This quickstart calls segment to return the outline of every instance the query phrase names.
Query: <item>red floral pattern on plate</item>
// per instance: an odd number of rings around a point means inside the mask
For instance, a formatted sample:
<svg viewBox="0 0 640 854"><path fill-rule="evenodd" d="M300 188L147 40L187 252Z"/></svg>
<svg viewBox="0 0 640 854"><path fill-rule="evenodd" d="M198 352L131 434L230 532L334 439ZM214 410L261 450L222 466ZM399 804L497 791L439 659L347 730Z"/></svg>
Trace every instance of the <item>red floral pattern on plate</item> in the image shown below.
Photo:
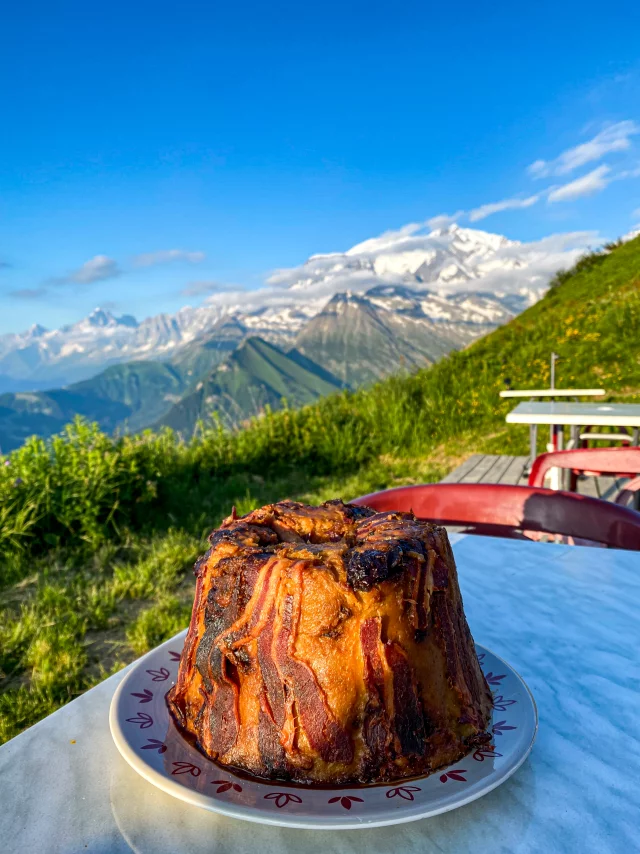
<svg viewBox="0 0 640 854"><path fill-rule="evenodd" d="M150 669L145 671L152 676L152 682L162 682L167 680L170 675L170 671L166 667L162 667L157 670Z"/></svg>
<svg viewBox="0 0 640 854"><path fill-rule="evenodd" d="M270 800L274 800L277 807L282 808L286 806L291 802L299 804L302 803L302 799L298 796L290 793L274 792L264 796L265 799Z"/></svg>
<svg viewBox="0 0 640 854"><path fill-rule="evenodd" d="M514 730L518 727L510 725L507 725L506 720L501 721L493 725L492 729L493 735L502 735L503 731Z"/></svg>
<svg viewBox="0 0 640 854"><path fill-rule="evenodd" d="M127 722L135 723L139 725L141 729L146 729L152 726L154 722L152 718L149 714L143 712L139 712L135 717L126 719Z"/></svg>
<svg viewBox="0 0 640 854"><path fill-rule="evenodd" d="M487 758L500 757L504 754L498 753L492 745L488 745L481 748L479 748L474 752L473 757L476 761L483 761Z"/></svg>
<svg viewBox="0 0 640 854"><path fill-rule="evenodd" d="M148 744L141 746L141 750L155 749L161 754L167 751L167 746L161 741L157 739L153 738L148 738Z"/></svg>
<svg viewBox="0 0 640 854"><path fill-rule="evenodd" d="M493 709L500 711L506 711L507 707L515 704L518 702L515 700L506 700L502 695L498 695L493 698Z"/></svg>
<svg viewBox="0 0 640 854"><path fill-rule="evenodd" d="M175 766L175 771L172 771L172 775L189 774L194 777L198 777L201 773L201 769L193 763L181 761L171 763Z"/></svg>
<svg viewBox="0 0 640 854"><path fill-rule="evenodd" d="M412 801L414 800L414 792L421 791L421 788L416 786L400 786L388 790L386 793L386 798L392 798L398 796L405 800Z"/></svg>
<svg viewBox="0 0 640 854"><path fill-rule="evenodd" d="M336 796L329 799L327 803L331 804L339 802L344 809L350 810L353 802L358 802L362 803L364 802L362 798L355 796Z"/></svg>
<svg viewBox="0 0 640 854"><path fill-rule="evenodd" d="M441 775L439 779L442 783L446 783L448 779L463 782L467 782L466 778L461 775L468 772L464 769L455 769Z"/></svg>
<svg viewBox="0 0 640 854"><path fill-rule="evenodd" d="M213 780L209 782L213 785L218 785L216 792L218 794L223 793L231 789L237 792L242 792L242 786L236 783L230 781L218 780Z"/></svg>

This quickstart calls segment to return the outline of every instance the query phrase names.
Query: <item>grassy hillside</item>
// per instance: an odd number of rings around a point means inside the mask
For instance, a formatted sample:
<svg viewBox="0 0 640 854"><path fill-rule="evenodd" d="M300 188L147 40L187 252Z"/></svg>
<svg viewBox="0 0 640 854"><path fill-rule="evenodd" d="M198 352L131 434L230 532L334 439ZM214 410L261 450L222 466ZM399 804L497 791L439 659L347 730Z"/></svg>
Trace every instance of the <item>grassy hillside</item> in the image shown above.
<svg viewBox="0 0 640 854"><path fill-rule="evenodd" d="M560 385L605 386L613 400L640 401L640 238L605 254L584 259L572 273L559 276L547 297L506 326L434 366L410 376L392 378L365 391L338 393L295 411L268 413L237 433L202 428L190 442L181 444L169 430L114 440L80 422L49 442L33 439L0 466L0 585L0 740L11 736L186 624L192 592L190 568L208 530L235 504L241 513L263 502L289 496L315 501L341 495L346 499L373 489L440 478L470 452L527 452L526 429L505 426L504 416L512 404L497 395L505 386L532 387L548 384L549 352L560 353L556 379Z"/></svg>

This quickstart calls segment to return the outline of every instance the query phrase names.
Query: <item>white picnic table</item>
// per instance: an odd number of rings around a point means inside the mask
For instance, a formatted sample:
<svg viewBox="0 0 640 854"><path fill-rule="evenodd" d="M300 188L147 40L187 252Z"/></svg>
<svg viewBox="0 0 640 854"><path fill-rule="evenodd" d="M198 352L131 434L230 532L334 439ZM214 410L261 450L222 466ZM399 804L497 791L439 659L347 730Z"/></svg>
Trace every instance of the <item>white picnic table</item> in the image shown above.
<svg viewBox="0 0 640 854"><path fill-rule="evenodd" d="M556 429L557 437L554 447L561 450L564 445L564 437L563 426L572 427L572 444L576 444L580 428L590 426L630 427L634 430L631 438L633 446L639 444L640 413L640 404L598 403L580 403L561 401L526 401L518 404L506 417L506 422L516 424L528 424L530 428L530 448L532 461L537 453L537 435L536 430L538 425L550 425Z"/></svg>
<svg viewBox="0 0 640 854"><path fill-rule="evenodd" d="M640 553L470 536L451 535L467 614L474 638L506 660L526 679L539 708L539 734L530 757L513 777L481 799L451 812L413 823L367 830L307 831L249 824L199 809L171 797L141 778L119 755L109 732L108 713L112 696L126 670L110 678L0 748L0 850L9 854L37 851L49 854L121 854L238 853L305 854L421 854L432 851L507 854L526 852L604 854L639 850L640 781L640 718L636 710L640 678Z"/></svg>
<svg viewBox="0 0 640 854"><path fill-rule="evenodd" d="M543 389L515 390L511 389L501 391L498 395L502 398L513 398L546 399L569 398L576 400L580 397L600 397L606 394L605 389L588 389L578 388L560 389L551 387ZM530 458L528 471L537 454L537 427L540 422L530 423ZM558 443L559 437L557 424L550 422L550 441L547 450L559 449ZM556 472L553 477L555 488L559 488L559 477ZM506 421L509 422L509 416Z"/></svg>
<svg viewBox="0 0 640 854"><path fill-rule="evenodd" d="M590 396L595 397L604 396L606 393L604 389L556 389L550 388L548 389L518 390L504 390L499 393L500 397L505 398L555 398L568 397L573 398Z"/></svg>

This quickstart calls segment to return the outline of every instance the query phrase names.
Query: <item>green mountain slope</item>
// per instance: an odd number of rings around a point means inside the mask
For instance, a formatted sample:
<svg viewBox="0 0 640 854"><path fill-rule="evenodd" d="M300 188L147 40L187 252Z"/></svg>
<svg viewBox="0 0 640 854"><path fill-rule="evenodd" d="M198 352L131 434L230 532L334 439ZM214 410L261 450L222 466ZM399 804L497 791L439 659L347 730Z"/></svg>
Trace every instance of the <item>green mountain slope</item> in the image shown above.
<svg viewBox="0 0 640 854"><path fill-rule="evenodd" d="M170 362L134 361L112 365L92 378L62 388L41 392L0 394L0 448L4 453L20 446L29 436L38 435L46 438L58 432L78 415L95 422L105 431L136 432L156 422L204 376L223 361L240 343L246 334L245 328L235 321L222 321L206 336L195 340Z"/></svg>
<svg viewBox="0 0 640 854"><path fill-rule="evenodd" d="M248 339L221 365L197 385L196 389L176 403L159 422L163 426L168 426L184 435L190 435L199 419L206 419L216 412L224 426L233 427L263 411L268 405L272 410L280 409L284 397L289 406L296 407L309 403L342 387L340 381L296 351L286 355L282 350L258 337Z"/></svg>
<svg viewBox="0 0 640 854"><path fill-rule="evenodd" d="M193 383L208 374L242 343L247 334L247 330L241 323L234 319L223 319L212 328L206 335L196 339L178 353L174 358L171 363L181 375L187 384Z"/></svg>
<svg viewBox="0 0 640 854"><path fill-rule="evenodd" d="M97 422L103 430L110 432L119 429L134 432L155 421L178 400L186 385L178 371L170 365L157 362L129 362L111 366L94 378L59 389L44 392L4 394L0 396L0 446L4 452L17 447L31 435L49 436L59 431L78 415Z"/></svg>

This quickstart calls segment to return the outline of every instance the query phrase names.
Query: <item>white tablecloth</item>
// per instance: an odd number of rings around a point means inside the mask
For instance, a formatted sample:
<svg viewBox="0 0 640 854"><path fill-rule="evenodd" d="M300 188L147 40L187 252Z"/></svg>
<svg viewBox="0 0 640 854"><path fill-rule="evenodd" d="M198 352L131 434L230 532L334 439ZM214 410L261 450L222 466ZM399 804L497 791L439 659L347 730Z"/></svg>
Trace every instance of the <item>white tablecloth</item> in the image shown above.
<svg viewBox="0 0 640 854"><path fill-rule="evenodd" d="M248 824L194 808L159 791L136 774L119 755L111 739L107 720L110 700L123 673L114 676L0 748L0 852L76 854L80 852L174 854L182 852L236 852L332 854L414 854L430 852L531 852L583 854L640 850L640 719L638 715L638 687L640 683L640 553L626 552L466 536L454 544L467 615L475 639L507 660L526 679L537 701L540 719L538 739L528 760L512 778L485 797L453 812L411 824L368 830L310 832Z"/></svg>

